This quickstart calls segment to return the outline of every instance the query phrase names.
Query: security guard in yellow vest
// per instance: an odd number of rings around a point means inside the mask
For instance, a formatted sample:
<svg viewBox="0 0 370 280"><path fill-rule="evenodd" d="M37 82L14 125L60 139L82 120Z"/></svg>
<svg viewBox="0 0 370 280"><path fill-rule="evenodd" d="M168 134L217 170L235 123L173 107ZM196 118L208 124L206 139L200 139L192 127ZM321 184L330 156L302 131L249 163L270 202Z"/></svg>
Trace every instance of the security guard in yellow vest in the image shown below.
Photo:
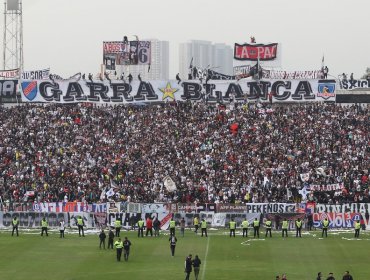
<svg viewBox="0 0 370 280"><path fill-rule="evenodd" d="M302 222L299 217L295 222L296 228L296 237L300 236L299 237L301 238L301 232L303 223Z"/></svg>
<svg viewBox="0 0 370 280"><path fill-rule="evenodd" d="M355 236L353 237L358 238L359 238L360 231L361 225L360 221L358 220L354 222L355 232Z"/></svg>
<svg viewBox="0 0 370 280"><path fill-rule="evenodd" d="M175 236L175 229L176 223L172 217L169 224L170 234L171 235Z"/></svg>
<svg viewBox="0 0 370 280"><path fill-rule="evenodd" d="M259 231L260 223L258 219L256 217L254 221L253 221L254 237L255 239L257 235L258 239L259 237Z"/></svg>
<svg viewBox="0 0 370 280"><path fill-rule="evenodd" d="M267 217L267 219L265 223L266 230L265 237L269 236L268 235L269 232L269 234L271 239L272 235L271 231L272 225L271 219L270 221Z"/></svg>
<svg viewBox="0 0 370 280"><path fill-rule="evenodd" d="M143 237L144 222L141 217L140 220L138 222L138 237L141 237L139 236Z"/></svg>
<svg viewBox="0 0 370 280"><path fill-rule="evenodd" d="M121 220L117 219L115 221L115 237L120 237L120 233L121 227L122 223L121 225Z"/></svg>
<svg viewBox="0 0 370 280"><path fill-rule="evenodd" d="M19 236L18 230L19 220L18 221L17 217L14 217L12 221L12 227L13 225L12 232L12 236L14 235L14 231L16 231L16 235Z"/></svg>
<svg viewBox="0 0 370 280"><path fill-rule="evenodd" d="M41 236L43 236L44 231L46 234L46 236L48 236L48 232L47 231L48 227L48 223L45 217L44 217L41 222L42 232L41 231Z"/></svg>
<svg viewBox="0 0 370 280"><path fill-rule="evenodd" d="M117 261L121 261L122 250L123 246L123 242L120 237L115 243L114 245L115 245L117 253Z"/></svg>
<svg viewBox="0 0 370 280"><path fill-rule="evenodd" d="M197 234L199 227L199 222L198 217L195 216L193 220L193 224L195 229L194 231L196 235Z"/></svg>
<svg viewBox="0 0 370 280"><path fill-rule="evenodd" d="M229 221L230 236L231 238L232 234L234 238L235 236L236 222L235 223L234 219L231 219L230 223Z"/></svg>
<svg viewBox="0 0 370 280"><path fill-rule="evenodd" d="M284 233L285 233L285 237L288 237L288 222L286 218L285 217L282 223L282 237L284 237Z"/></svg>
<svg viewBox="0 0 370 280"><path fill-rule="evenodd" d="M80 238L81 237L81 233L82 233L82 237L86 237L84 235L84 221L82 217L80 216L78 216L77 219L77 223L79 234Z"/></svg>
<svg viewBox="0 0 370 280"><path fill-rule="evenodd" d="M208 236L207 233L207 223L204 218L203 220L202 218L201 227L201 236L202 238L204 233L206 237Z"/></svg>
<svg viewBox="0 0 370 280"><path fill-rule="evenodd" d="M327 231L329 226L329 222L327 218L325 218L322 222L322 236L323 238L325 232L325 237L327 237Z"/></svg>
<svg viewBox="0 0 370 280"><path fill-rule="evenodd" d="M249 222L245 219L242 223L243 237L248 237L248 230Z"/></svg>

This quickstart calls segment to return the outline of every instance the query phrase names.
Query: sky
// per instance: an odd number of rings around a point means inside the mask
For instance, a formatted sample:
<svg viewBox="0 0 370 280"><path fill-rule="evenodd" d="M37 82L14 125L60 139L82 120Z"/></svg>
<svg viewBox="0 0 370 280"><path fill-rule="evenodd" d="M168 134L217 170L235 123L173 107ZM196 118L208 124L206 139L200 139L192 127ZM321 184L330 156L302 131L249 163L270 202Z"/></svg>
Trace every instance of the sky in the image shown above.
<svg viewBox="0 0 370 280"><path fill-rule="evenodd" d="M252 0L138 0L134 1L120 0L23 0L24 70L36 70L50 67L52 73L67 77L78 72L99 72L102 61L102 41L120 41L125 34L130 39L137 35L141 38L153 38L170 41L170 75L174 77L178 70L178 48L180 43L192 40L207 40L216 43L225 43L233 47L235 43L249 42L252 35L258 43L278 42L282 47L282 70L315 70L320 68L323 55L330 74L335 77L344 72L348 74L354 73L354 77L361 77L370 65L370 1L366 0L347 1L341 0ZM0 26L3 33L3 6L1 2L0 9ZM2 43L0 49L2 55Z"/></svg>

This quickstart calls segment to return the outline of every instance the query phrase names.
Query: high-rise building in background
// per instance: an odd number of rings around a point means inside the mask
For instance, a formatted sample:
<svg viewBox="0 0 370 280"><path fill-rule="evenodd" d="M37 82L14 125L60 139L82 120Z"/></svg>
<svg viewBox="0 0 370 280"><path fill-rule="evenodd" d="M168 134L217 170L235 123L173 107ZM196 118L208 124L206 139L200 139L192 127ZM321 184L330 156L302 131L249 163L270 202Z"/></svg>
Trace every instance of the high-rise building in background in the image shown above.
<svg viewBox="0 0 370 280"><path fill-rule="evenodd" d="M122 69L119 69L118 73L120 74L122 70L125 74L125 78L130 72L133 77L134 81L138 79L139 73L143 81L144 80L169 80L169 41L162 41L155 39L143 39L143 41L151 41L151 62L150 66L148 65L133 65L121 66Z"/></svg>
<svg viewBox="0 0 370 280"><path fill-rule="evenodd" d="M204 68L210 67L212 69L218 72L225 74L232 75L233 71L233 51L231 47L225 44L221 43L213 44L209 41L193 40L188 42L180 44L179 53L179 71L181 79L187 79L189 72L189 66L193 58L192 65L197 67Z"/></svg>

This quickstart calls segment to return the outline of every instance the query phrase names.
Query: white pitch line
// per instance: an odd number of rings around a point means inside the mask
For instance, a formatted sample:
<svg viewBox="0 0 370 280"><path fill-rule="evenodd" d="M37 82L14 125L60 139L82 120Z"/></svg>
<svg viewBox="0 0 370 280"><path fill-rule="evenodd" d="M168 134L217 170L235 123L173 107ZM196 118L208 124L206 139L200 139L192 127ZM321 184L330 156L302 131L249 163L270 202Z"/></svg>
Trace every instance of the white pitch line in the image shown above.
<svg viewBox="0 0 370 280"><path fill-rule="evenodd" d="M207 242L205 255L203 268L202 271L202 275L201 279L204 280L206 268L207 260L209 245L209 243L210 237L207 237Z"/></svg>

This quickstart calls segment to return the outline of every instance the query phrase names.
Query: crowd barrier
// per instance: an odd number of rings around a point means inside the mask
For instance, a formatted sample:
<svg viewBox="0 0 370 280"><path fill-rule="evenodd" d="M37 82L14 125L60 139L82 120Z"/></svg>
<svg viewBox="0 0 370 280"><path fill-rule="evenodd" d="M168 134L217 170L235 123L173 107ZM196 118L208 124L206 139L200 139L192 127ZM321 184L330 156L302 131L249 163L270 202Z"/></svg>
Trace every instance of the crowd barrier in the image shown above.
<svg viewBox="0 0 370 280"><path fill-rule="evenodd" d="M114 225L115 220L120 219L124 228L134 227L140 218L145 221L147 217L158 218L162 229L167 229L172 216L178 223L183 217L187 227L191 227L195 216L201 219L205 219L211 227L227 227L232 218L239 227L245 218L251 223L256 218L263 222L266 218L271 219L276 228L284 218L288 219L291 228L294 228L294 221L300 217L306 224L310 219L316 228L321 227L321 221L328 218L331 228L353 228L353 222L359 219L364 227L369 226L369 203L355 203L332 205L328 204L304 203L258 203L236 204L195 204L155 203L151 204L129 203L118 203L112 202L101 204L88 204L77 202L68 202L66 203L29 203L2 205L0 213L0 228L6 228L11 226L12 219L16 216L19 220L19 226L29 228L40 227L41 220L44 216L48 220L51 227L57 227L60 220L64 220L68 227L76 227L76 218L81 215L87 228L100 228Z"/></svg>

